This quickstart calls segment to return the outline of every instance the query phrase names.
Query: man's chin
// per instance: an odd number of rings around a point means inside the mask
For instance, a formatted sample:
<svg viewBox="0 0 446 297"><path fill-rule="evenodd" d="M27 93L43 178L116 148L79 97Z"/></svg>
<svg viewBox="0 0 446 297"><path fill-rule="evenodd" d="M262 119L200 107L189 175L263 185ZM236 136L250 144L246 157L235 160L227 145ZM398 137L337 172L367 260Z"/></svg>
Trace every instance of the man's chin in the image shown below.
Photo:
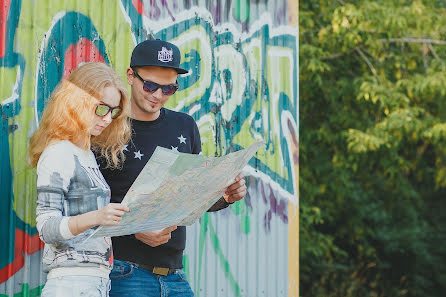
<svg viewBox="0 0 446 297"><path fill-rule="evenodd" d="M159 110L162 108L156 105L149 105L149 107L144 110L148 113L152 113L151 114L159 112Z"/></svg>

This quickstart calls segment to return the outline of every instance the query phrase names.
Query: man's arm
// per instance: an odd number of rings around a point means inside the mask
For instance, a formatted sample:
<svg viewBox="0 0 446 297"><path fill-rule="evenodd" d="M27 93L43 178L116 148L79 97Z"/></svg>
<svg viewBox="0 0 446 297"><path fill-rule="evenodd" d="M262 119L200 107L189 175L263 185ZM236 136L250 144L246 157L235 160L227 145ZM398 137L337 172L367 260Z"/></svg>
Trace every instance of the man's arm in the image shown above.
<svg viewBox="0 0 446 297"><path fill-rule="evenodd" d="M214 212L223 209L227 207L231 204L244 198L247 192L246 183L244 179L244 175L241 173L235 178L235 182L229 186L227 188L223 197L218 200L207 212Z"/></svg>

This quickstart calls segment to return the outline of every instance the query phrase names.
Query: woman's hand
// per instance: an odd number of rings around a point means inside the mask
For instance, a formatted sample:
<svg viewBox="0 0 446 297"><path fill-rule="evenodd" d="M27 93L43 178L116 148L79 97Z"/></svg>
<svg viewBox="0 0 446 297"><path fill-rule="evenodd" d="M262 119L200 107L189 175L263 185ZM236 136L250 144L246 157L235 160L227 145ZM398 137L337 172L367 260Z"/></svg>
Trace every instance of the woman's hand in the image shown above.
<svg viewBox="0 0 446 297"><path fill-rule="evenodd" d="M88 212L80 215L74 216L69 218L68 225L70 231L73 235L77 235L93 227L100 225L106 225L110 226L114 225L118 225L122 219L123 214L126 212L130 212L130 209L126 206L122 204L118 203L111 203L101 209L93 211Z"/></svg>
<svg viewBox="0 0 446 297"><path fill-rule="evenodd" d="M102 225L109 226L118 225L122 219L122 217L126 212L130 212L129 208L126 206L120 203L110 203L98 211L97 212L97 218L96 216L97 221L97 225Z"/></svg>

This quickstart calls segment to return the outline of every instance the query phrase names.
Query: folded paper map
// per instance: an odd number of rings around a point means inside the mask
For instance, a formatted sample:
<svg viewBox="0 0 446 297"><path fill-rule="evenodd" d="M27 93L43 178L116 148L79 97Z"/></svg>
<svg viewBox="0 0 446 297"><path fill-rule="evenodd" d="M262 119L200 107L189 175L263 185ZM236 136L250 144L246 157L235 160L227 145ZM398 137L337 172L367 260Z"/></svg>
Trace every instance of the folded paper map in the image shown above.
<svg viewBox="0 0 446 297"><path fill-rule="evenodd" d="M119 225L115 226L100 226L92 236L120 236L142 232L158 230L175 225L191 225L198 219L216 202L222 197L227 186L233 183L235 178L242 170L257 151L265 143L257 142L245 149L220 157L207 157L199 155L181 153L158 146L155 151L127 193L122 202L130 208L131 212L124 214Z"/></svg>

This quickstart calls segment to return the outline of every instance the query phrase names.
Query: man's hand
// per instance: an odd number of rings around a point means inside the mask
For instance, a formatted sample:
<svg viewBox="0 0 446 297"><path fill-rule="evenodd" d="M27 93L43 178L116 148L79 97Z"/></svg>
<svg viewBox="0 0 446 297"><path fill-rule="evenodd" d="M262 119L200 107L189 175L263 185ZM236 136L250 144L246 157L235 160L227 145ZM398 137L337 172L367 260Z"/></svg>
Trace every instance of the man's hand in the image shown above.
<svg viewBox="0 0 446 297"><path fill-rule="evenodd" d="M135 238L152 247L155 247L168 242L171 238L171 232L172 232L177 229L177 226L171 226L173 227L168 227L164 229L150 232L137 233L135 234Z"/></svg>
<svg viewBox="0 0 446 297"><path fill-rule="evenodd" d="M241 173L235 178L235 182L229 186L227 188L224 195L223 196L227 203L232 203L241 200L245 196L247 192L247 188L245 184L244 175Z"/></svg>

